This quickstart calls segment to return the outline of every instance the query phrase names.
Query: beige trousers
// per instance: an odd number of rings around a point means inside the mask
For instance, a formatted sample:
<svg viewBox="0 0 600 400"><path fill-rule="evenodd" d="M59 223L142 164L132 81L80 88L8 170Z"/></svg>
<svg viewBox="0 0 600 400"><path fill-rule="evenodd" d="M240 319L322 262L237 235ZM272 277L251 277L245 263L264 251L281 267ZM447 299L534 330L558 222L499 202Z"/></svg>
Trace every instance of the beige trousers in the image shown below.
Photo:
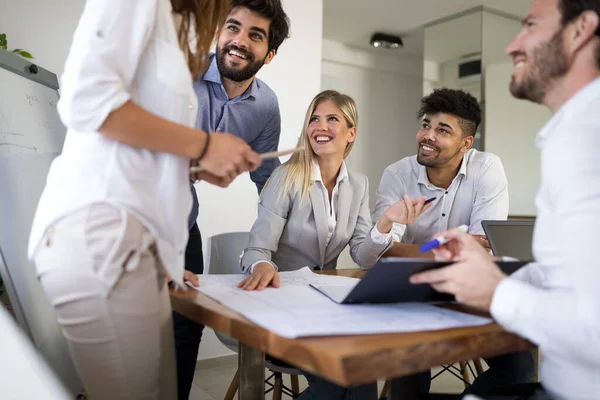
<svg viewBox="0 0 600 400"><path fill-rule="evenodd" d="M105 204L94 204L64 217L48 229L35 255L35 261L40 281L46 294L53 306L67 342L74 362L91 400L146 399L176 399L176 377L173 336L170 305L163 267L156 253L154 238L136 218L124 210Z"/></svg>

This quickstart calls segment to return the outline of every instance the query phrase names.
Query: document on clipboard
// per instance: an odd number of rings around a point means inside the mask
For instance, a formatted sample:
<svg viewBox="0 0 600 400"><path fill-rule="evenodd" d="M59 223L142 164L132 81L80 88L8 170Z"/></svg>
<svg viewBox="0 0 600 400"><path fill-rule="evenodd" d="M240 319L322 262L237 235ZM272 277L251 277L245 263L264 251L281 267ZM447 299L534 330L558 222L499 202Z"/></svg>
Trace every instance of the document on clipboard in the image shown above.
<svg viewBox="0 0 600 400"><path fill-rule="evenodd" d="M449 265L454 262L439 262L428 259L384 258L368 271L362 279L353 285L336 286L311 284L310 286L338 304L376 304L414 302L425 303L450 302L455 300L452 295L437 292L428 284L413 285L409 281L410 276L416 273L431 269L441 268ZM523 261L497 262L501 270L509 275L528 263Z"/></svg>

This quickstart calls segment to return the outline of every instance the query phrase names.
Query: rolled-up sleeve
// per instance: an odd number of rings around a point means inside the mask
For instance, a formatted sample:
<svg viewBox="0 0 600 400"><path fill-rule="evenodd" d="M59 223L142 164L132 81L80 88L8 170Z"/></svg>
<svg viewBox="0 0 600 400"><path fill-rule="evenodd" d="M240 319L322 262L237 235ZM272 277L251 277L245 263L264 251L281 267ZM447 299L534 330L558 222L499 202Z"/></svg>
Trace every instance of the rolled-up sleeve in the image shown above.
<svg viewBox="0 0 600 400"><path fill-rule="evenodd" d="M61 80L61 98L58 104L58 110L63 123L69 128L84 132L95 132L100 128L109 114L120 107L131 98L130 87L136 75L140 59L146 47L155 24L158 0L138 0L134 1L112 0L88 0L76 30Z"/></svg>

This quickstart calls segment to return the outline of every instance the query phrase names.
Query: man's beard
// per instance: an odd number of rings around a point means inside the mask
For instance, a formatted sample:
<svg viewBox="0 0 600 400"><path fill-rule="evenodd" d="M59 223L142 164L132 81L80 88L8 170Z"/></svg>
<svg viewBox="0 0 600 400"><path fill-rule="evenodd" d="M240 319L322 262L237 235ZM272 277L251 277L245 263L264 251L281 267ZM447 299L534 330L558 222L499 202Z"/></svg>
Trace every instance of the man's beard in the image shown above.
<svg viewBox="0 0 600 400"><path fill-rule="evenodd" d="M521 81L517 82L514 75L510 84L510 92L516 98L529 100L536 103L540 103L544 100L551 85L554 80L565 75L567 71L568 65L562 42L562 34L563 30L561 28L548 42L538 45L532 52L531 61L526 60L525 68L527 68L527 63L531 63L528 73L524 75Z"/></svg>
<svg viewBox="0 0 600 400"><path fill-rule="evenodd" d="M229 45L221 49L217 49L217 65L221 76L235 82L242 82L250 79L257 74L264 64L264 59L256 61L253 54L234 45ZM231 68L226 65L225 58L232 49L244 55L247 66L243 68Z"/></svg>
<svg viewBox="0 0 600 400"><path fill-rule="evenodd" d="M449 156L442 156L440 149L425 141L419 143L417 151L417 162L421 165L431 168L436 168L444 165L456 156L460 151L460 147L454 152ZM430 157L421 157L419 153L420 151L421 145L426 145L433 148L437 150L437 155Z"/></svg>

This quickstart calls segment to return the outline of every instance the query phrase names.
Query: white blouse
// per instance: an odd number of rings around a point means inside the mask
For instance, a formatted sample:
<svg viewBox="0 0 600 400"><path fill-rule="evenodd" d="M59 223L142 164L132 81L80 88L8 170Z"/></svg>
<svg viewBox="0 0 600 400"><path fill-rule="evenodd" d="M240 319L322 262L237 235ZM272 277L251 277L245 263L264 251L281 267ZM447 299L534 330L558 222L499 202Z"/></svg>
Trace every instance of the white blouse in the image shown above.
<svg viewBox="0 0 600 400"><path fill-rule="evenodd" d="M179 49L170 0L88 0L76 30L61 80L61 98L58 104L60 117L68 129L62 153L52 163L34 221L29 246L29 257L33 258L36 249L46 229L59 218L80 208L95 203L109 203L125 209L137 217L155 237L160 258L173 280L182 284L185 249L188 237L187 218L191 208L191 194L189 188L189 158L132 147L107 138L97 131L110 113L130 100L147 111L171 121L193 127L198 107L192 80L183 52Z"/></svg>

